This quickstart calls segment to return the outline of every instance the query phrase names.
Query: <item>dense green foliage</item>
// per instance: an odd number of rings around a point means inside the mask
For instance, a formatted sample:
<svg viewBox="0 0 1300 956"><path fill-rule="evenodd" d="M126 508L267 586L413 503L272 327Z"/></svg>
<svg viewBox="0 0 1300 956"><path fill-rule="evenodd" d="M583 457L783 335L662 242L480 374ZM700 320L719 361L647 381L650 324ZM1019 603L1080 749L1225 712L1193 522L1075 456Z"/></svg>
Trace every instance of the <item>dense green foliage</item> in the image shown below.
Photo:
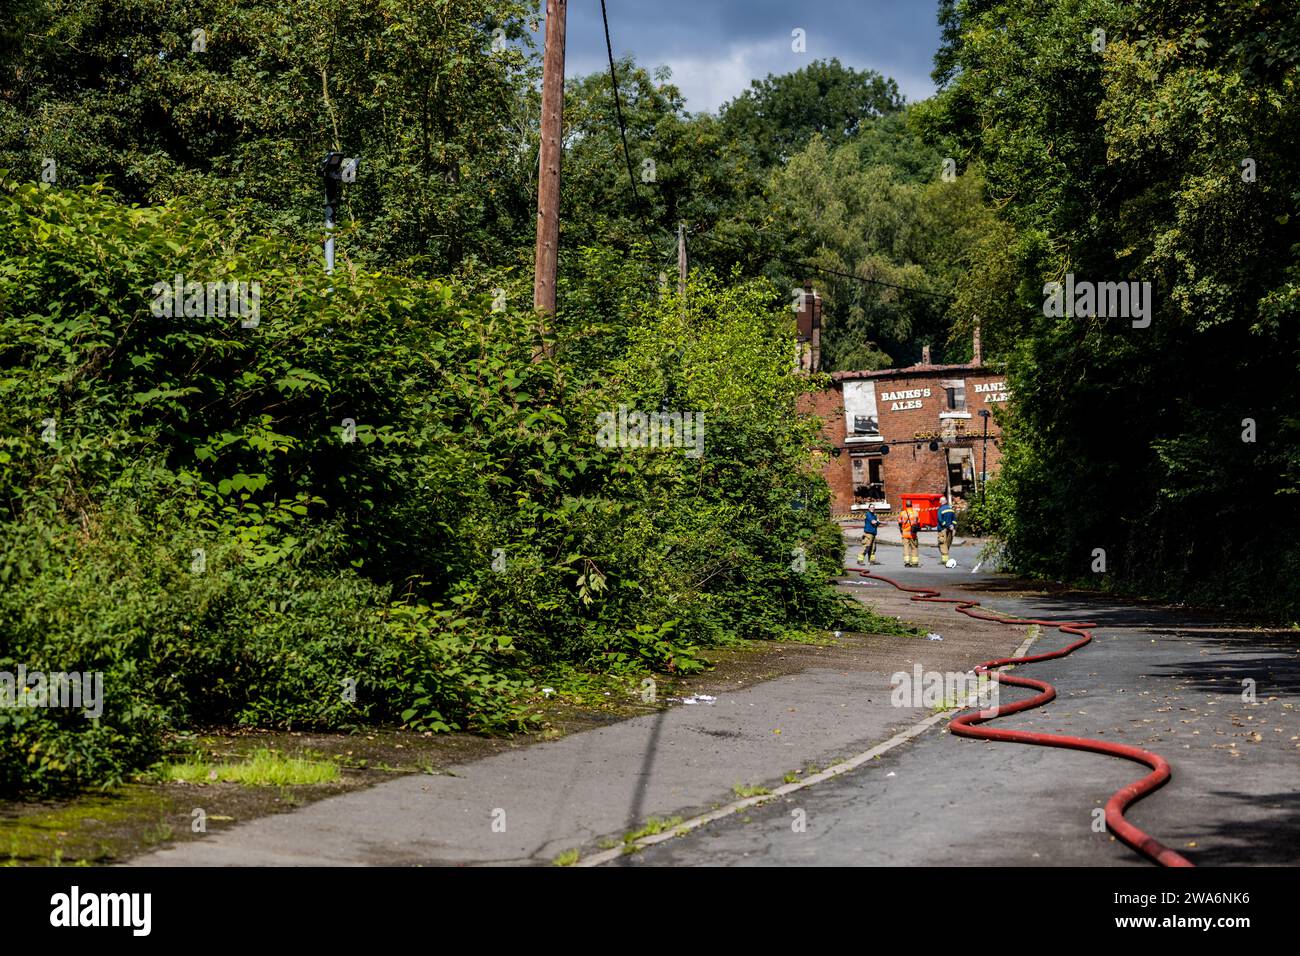
<svg viewBox="0 0 1300 956"><path fill-rule="evenodd" d="M964 509L958 512L957 527L959 534L981 537L992 537L1002 541L1014 533L1015 505L1008 483L997 477L992 477L984 484L980 494L972 498Z"/></svg>
<svg viewBox="0 0 1300 956"><path fill-rule="evenodd" d="M247 221L317 231L322 202L316 165L330 148L359 159L359 177L345 193L340 221L359 231L344 251L364 262L448 271L467 257L501 259L512 249L517 233L531 229L537 153L530 145L529 111L535 112L528 21L537 5L526 0L457 0L422 5L396 0L30 0L17 6L10 34L23 38L7 51L0 88L0 167L34 180L45 158L54 159L60 184L77 185L105 174L127 201L160 202L179 194L240 206ZM511 42L495 53L493 29Z"/></svg>
<svg viewBox="0 0 1300 956"><path fill-rule="evenodd" d="M1129 3L1101 0L967 0L945 6L947 42L936 75L948 85L924 110L954 156L978 168L1003 216L1006 239L974 263L962 301L1001 301L1012 306L983 313L991 341L1008 358L1017 411L1004 473L1016 505L1009 552L1022 571L1089 578L1096 548L1107 552L1107 581L1153 593L1295 616L1300 610L1300 507L1300 375L1300 261L1300 23L1291 4L1195 0ZM1153 282L1154 307L1149 327L1136 327L1124 318L1045 317L1044 286L1068 273L1088 280ZM1105 31L1104 49L1095 49L1098 28Z"/></svg>
<svg viewBox="0 0 1300 956"><path fill-rule="evenodd" d="M568 80L559 309L540 343L530 296L538 133L533 0L200 0L17 0L0 30L0 398L0 671L102 671L106 711L98 721L57 709L0 708L0 791L45 791L112 780L155 759L170 729L207 723L344 728L377 722L496 731L521 726L533 682L549 668L693 671L706 645L869 622L825 585L841 548L816 466L817 423L797 418L789 289L812 277L824 295L826 368L870 368L915 361L927 343L940 361L965 361L977 318L989 357L1006 362L1017 401L1003 414L1005 472L962 528L999 534L1020 571L1086 577L1099 547L1116 586L1295 615L1299 566L1300 417L1297 413L1299 27L1280 4L1093 0L943 0L935 99L905 107L892 80L831 61L761 80L715 115L692 114L666 71L616 64L629 150L625 157L607 72ZM1152 323L1043 315L1043 285L1070 272L1082 278L1153 282ZM704 414L704 454L608 446L597 423L620 408ZM156 286L175 277L260 283L259 322L201 309L159 313ZM361 160L342 195L339 272L320 274L320 158L330 149ZM659 275L675 271L675 230L687 221L692 274L684 301Z"/></svg>
<svg viewBox="0 0 1300 956"><path fill-rule="evenodd" d="M153 204L181 194L239 209L245 222L270 225L304 239L320 236L322 196L316 166L328 149L359 159L357 181L344 189L339 215L350 241L340 243L340 256L386 272L497 277L503 268L526 268L533 235L537 161L538 4L532 0L443 0L423 6L396 0L201 0L19 0L11 23L0 25L0 167L34 180L52 160L59 185L78 185L103 176L125 200ZM917 230L936 216L970 218L967 234L980 229L981 211L935 194L919 204L911 192L939 179L939 156L911 130L894 80L830 60L759 80L714 116L691 113L666 70L649 71L626 57L616 64L629 153L625 158L607 71L568 79L562 242L569 249L609 244L671 273L678 223L689 224L691 262L725 275L765 276L787 291L825 267L951 294L955 264L948 249L935 264ZM942 350L948 337L944 298L901 295L887 288L824 276L829 345L826 368L869 367L916 357L923 343ZM823 178L839 173L827 158L846 146L870 178L904 192L887 228L864 228L865 209L851 201L843 214L812 199L781 171L817 139L823 144L801 164Z"/></svg>
<svg viewBox="0 0 1300 956"><path fill-rule="evenodd" d="M533 360L532 314L501 309L459 284L357 271L321 275L313 246L243 232L235 215L187 201L128 209L97 187L61 188L6 182L0 198L0 400L0 541L0 671L103 672L105 713L97 722L59 709L0 708L0 738L4 743L2 789L45 789L111 778L156 756L165 729L197 723L340 727L385 720L428 729L517 727L530 668L569 661L589 668L698 669L696 646L860 621L824 584L838 557L839 535L824 520L826 490L811 467L816 428L791 414L803 382L790 369L791 317L769 285L698 278L684 313L677 298L660 300L633 268L620 313L605 317L611 355L597 374L576 363ZM706 453L601 446L597 416L620 406L695 410L704 414ZM154 288L178 273L201 282L217 277L261 282L260 315L160 314ZM595 334L579 306L563 335Z"/></svg>
<svg viewBox="0 0 1300 956"><path fill-rule="evenodd" d="M827 313L824 342L827 367L835 369L873 369L918 362L924 344L934 344L936 357L954 361L969 360L970 354L964 343L945 348L953 326L951 294L971 264L972 254L994 227L994 214L984 203L981 182L971 174L946 181L941 176L941 157L908 131L902 116L881 123L868 134L833 149L819 136L771 177L771 191L779 220L790 225L789 247L803 259L829 270L817 283ZM906 164L897 162L901 154L910 157Z"/></svg>
<svg viewBox="0 0 1300 956"><path fill-rule="evenodd" d="M873 71L860 71L844 67L837 59L818 61L791 73L753 81L751 88L724 106L720 119L734 141L746 143L758 163L768 168L792 157L817 134L835 146L854 137L871 126L873 120L900 110L903 102L895 82Z"/></svg>

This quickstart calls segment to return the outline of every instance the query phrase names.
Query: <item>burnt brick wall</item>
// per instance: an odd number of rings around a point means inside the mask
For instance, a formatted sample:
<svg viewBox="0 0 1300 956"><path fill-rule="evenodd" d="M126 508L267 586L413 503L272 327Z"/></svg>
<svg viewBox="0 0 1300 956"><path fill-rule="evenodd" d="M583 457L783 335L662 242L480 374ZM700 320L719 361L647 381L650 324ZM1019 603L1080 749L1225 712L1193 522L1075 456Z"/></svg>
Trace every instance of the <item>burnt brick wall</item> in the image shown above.
<svg viewBox="0 0 1300 956"><path fill-rule="evenodd" d="M823 421L822 433L835 448L843 448L846 432L844 416L842 390L838 382L823 391L808 393L801 396L796 407L801 415L815 415ZM841 506L841 502L851 502L853 491L847 456L843 454L838 458L826 456L822 471L832 491L832 513L849 510L847 505Z"/></svg>
<svg viewBox="0 0 1300 956"><path fill-rule="evenodd" d="M1007 398L1003 376L986 369L916 368L873 377L881 436L888 442L904 442L890 445L890 452L882 458L882 476L886 497L891 507L897 507L903 493L943 493L947 491L947 447L971 448L975 473L980 471L983 453L981 409L987 408L995 415ZM842 450L841 456L828 458L823 470L833 495L832 510L834 514L849 514L853 501L852 462L849 450L861 450L862 446L845 446L846 426L843 411L843 384L837 380L828 390L803 396L799 410L816 414L824 421L823 431L829 441ZM949 414L947 395L940 382L959 379L965 382L966 415ZM997 475L1002 452L995 440L1002 432L995 417L990 419L987 465L989 476ZM931 439L939 442L939 451L930 450Z"/></svg>

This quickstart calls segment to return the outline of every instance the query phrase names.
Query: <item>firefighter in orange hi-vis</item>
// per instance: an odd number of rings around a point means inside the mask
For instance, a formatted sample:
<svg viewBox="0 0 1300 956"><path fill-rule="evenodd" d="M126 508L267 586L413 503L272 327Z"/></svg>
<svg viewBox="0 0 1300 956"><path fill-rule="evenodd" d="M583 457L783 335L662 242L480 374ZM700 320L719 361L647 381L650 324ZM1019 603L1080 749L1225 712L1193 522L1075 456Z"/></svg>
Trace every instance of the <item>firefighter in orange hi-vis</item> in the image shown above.
<svg viewBox="0 0 1300 956"><path fill-rule="evenodd" d="M908 504L899 514L899 524L904 552L904 567L919 567L919 546L918 537L921 520L920 512L914 505Z"/></svg>

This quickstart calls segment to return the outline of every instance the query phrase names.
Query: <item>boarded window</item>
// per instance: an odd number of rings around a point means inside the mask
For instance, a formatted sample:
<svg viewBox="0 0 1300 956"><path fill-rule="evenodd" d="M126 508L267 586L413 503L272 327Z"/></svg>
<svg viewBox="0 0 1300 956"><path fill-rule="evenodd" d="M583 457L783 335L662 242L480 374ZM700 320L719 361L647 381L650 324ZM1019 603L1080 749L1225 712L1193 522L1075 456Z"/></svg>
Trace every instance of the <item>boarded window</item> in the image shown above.
<svg viewBox="0 0 1300 956"><path fill-rule="evenodd" d="M946 397L946 411L963 412L967 411L965 381L961 380L944 380L939 383L944 390Z"/></svg>
<svg viewBox="0 0 1300 956"><path fill-rule="evenodd" d="M885 498L882 476L883 459L877 456L854 455L852 460L853 505L865 505L882 502Z"/></svg>
<svg viewBox="0 0 1300 956"><path fill-rule="evenodd" d="M846 420L849 427L849 437L858 436L874 436L879 434L878 415L874 382L868 380L846 381L843 386L843 397Z"/></svg>

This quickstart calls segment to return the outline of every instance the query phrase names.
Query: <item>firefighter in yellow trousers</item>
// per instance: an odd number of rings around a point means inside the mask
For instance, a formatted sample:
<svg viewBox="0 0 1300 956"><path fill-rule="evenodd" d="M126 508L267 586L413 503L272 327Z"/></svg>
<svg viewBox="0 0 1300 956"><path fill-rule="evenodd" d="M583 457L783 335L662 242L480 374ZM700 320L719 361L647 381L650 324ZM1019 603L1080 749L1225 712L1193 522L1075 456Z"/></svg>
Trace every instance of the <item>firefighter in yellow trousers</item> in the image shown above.
<svg viewBox="0 0 1300 956"><path fill-rule="evenodd" d="M919 546L918 537L921 521L919 510L909 503L899 514L899 524L904 552L904 567L919 567Z"/></svg>
<svg viewBox="0 0 1300 956"><path fill-rule="evenodd" d="M946 496L940 498L940 505L937 512L937 521L938 543L941 563L946 566L950 565L950 551L955 531L955 513Z"/></svg>
<svg viewBox="0 0 1300 956"><path fill-rule="evenodd" d="M857 564L862 564L869 559L871 564L881 564L876 555L876 541L879 525L879 517L872 511L867 509L864 520L861 549L857 560Z"/></svg>

